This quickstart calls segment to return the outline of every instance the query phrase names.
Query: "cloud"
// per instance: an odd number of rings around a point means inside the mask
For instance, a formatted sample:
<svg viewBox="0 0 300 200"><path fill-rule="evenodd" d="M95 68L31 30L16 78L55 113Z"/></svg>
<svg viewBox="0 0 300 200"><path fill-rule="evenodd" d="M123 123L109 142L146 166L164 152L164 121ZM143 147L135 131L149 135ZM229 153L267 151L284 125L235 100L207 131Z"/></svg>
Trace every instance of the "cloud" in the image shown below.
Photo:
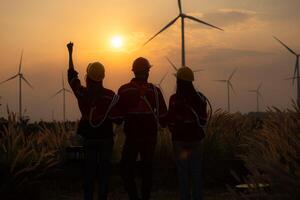
<svg viewBox="0 0 300 200"><path fill-rule="evenodd" d="M258 57L271 56L275 53L252 50L243 49L227 48L216 48L206 47L202 47L200 48L195 48L190 51L191 58L192 57L199 57L199 52L206 52L205 55L202 55L201 62L205 63L216 62L231 62L235 60L239 60L247 58L253 58L257 59Z"/></svg>
<svg viewBox="0 0 300 200"><path fill-rule="evenodd" d="M251 19L255 17L257 13L253 11L248 10L228 9L221 9L215 12L212 12L204 14L203 17L204 20L209 20L217 24L219 24L223 26L223 27L228 26L232 26L237 24L244 23Z"/></svg>

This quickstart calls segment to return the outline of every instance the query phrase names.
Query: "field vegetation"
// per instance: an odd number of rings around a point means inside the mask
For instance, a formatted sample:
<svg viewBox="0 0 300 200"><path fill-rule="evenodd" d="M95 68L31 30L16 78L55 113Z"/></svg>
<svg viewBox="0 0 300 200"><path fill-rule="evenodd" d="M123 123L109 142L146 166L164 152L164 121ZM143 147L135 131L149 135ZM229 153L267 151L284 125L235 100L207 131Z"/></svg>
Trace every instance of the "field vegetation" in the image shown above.
<svg viewBox="0 0 300 200"><path fill-rule="evenodd" d="M300 199L300 165L299 161L300 145L300 107L294 103L292 109L282 110L275 108L269 108L265 113L243 114L238 113L230 114L221 110L215 111L206 129L206 136L203 142L203 166L205 186L209 191L218 191L223 188L222 192L225 196L213 194L214 199ZM73 169L81 163L70 162L67 149L71 146L81 146L81 140L75 133L76 123L38 123L33 126L28 124L22 124L17 122L15 114L8 111L8 118L2 122L0 130L0 191L1 199L48 199L40 193L50 192L56 195L53 199L68 199L67 193L61 194L60 188L65 183L63 178L66 166ZM162 193L160 187L156 187L157 198L168 196L172 199L176 199L177 193L175 166L173 161L171 135L167 129L160 129L155 159L155 168L157 176L154 180L157 186L164 185L167 192ZM115 131L115 141L113 159L114 167L119 164L124 137L121 126L116 126ZM79 178L68 191L74 190L73 195L79 196L77 188L81 187ZM112 181L116 188L121 188L121 183L116 172ZM243 189L236 188L236 184L246 184ZM115 188L111 199L118 199ZM53 182L57 174L61 175L60 179ZM70 194L70 199L81 199ZM73 175L78 177L79 170ZM72 178L72 170L67 170L71 174ZM64 179L70 179L69 175Z"/></svg>

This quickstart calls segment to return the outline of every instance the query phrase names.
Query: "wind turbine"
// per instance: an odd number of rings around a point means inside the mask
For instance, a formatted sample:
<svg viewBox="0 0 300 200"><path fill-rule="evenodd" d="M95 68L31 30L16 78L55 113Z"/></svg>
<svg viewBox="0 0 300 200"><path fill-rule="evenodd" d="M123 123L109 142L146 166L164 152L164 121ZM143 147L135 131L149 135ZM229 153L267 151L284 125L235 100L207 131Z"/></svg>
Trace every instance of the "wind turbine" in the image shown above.
<svg viewBox="0 0 300 200"><path fill-rule="evenodd" d="M65 123L66 115L66 109L65 94L67 92L72 93L71 91L65 88L64 77L62 73L62 89L60 89L60 90L50 97L50 98L54 98L56 96L61 93L63 94L63 103L62 101L63 105L63 120Z"/></svg>
<svg viewBox="0 0 300 200"><path fill-rule="evenodd" d="M163 90L162 86L161 85L165 79L168 73L167 71L161 79L156 85L161 91L163 93L164 93Z"/></svg>
<svg viewBox="0 0 300 200"><path fill-rule="evenodd" d="M185 28L184 23L186 18L193 21L209 26L213 28L218 29L223 31L223 29L217 27L199 19L195 17L183 13L182 9L181 0L178 0L179 14L178 16L177 16L172 20L158 32L147 41L145 42L143 46L144 46L148 43L158 35L175 23L180 17L181 19L181 33L182 51L182 67L186 66L185 57Z"/></svg>
<svg viewBox="0 0 300 200"><path fill-rule="evenodd" d="M260 92L261 86L262 88L262 83L260 83L260 85L254 90L248 90L248 92L256 93L257 107L257 112L259 112L259 107L260 109L259 104L259 97L263 98L262 97L262 96Z"/></svg>
<svg viewBox="0 0 300 200"><path fill-rule="evenodd" d="M22 62L23 52L22 50L21 55L19 66L19 69L17 74L11 77L4 81L0 82L0 84L2 84L18 77L19 79L19 117L21 121L22 119L22 89L22 80L30 87L33 89L33 87L29 82L24 76L22 72Z"/></svg>
<svg viewBox="0 0 300 200"><path fill-rule="evenodd" d="M293 81L293 85L295 81L296 78L297 80L297 101L299 105L300 103L300 79L299 64L299 60L300 54L298 54L284 43L280 40L274 36L273 36L275 40L276 40L281 44L290 52L294 55L296 56L296 64L295 64L293 77L291 78Z"/></svg>
<svg viewBox="0 0 300 200"><path fill-rule="evenodd" d="M214 81L226 83L227 84L228 102L227 102L228 104L227 109L228 107L228 112L230 112L230 88L233 92L234 94L235 92L235 91L231 82L232 77L233 77L237 70L236 68L230 75L227 80L216 80Z"/></svg>
<svg viewBox="0 0 300 200"><path fill-rule="evenodd" d="M172 67L176 72L180 69L177 67L176 66L167 56L166 58L167 60ZM202 69L197 69L195 70L191 70L195 73L202 71L205 71ZM176 76L176 73L173 75Z"/></svg>

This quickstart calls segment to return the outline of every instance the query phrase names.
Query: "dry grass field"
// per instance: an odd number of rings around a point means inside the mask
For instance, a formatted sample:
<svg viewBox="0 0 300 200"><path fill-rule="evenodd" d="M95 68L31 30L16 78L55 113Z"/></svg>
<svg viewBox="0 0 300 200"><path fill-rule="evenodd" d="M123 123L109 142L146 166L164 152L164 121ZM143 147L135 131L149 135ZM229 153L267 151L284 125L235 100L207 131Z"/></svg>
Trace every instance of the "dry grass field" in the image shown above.
<svg viewBox="0 0 300 200"><path fill-rule="evenodd" d="M219 110L215 111L207 127L206 137L203 141L203 162L205 186L205 199L300 199L300 168L299 164L300 140L300 107L293 104L292 109L282 110L275 108L269 108L262 116L244 115L239 113L231 114ZM33 133L18 123L13 113L9 113L7 123L2 124L0 142L0 174L1 178L0 185L1 199L43 199L47 200L62 199L71 200L82 199L81 178L81 166L80 161L72 161L68 160L66 148L72 145L80 145L80 141L74 131L76 127L59 123L54 123L50 126L40 124L38 130ZM153 195L154 199L178 199L176 173L173 162L171 136L167 129L162 129L159 133L155 163L154 191ZM114 168L112 178L110 199L127 199L118 172L118 164L124 138L121 127L115 127L115 143L113 157ZM246 183L250 187L241 192L236 189L235 184ZM266 188L258 187L259 183L266 184Z"/></svg>

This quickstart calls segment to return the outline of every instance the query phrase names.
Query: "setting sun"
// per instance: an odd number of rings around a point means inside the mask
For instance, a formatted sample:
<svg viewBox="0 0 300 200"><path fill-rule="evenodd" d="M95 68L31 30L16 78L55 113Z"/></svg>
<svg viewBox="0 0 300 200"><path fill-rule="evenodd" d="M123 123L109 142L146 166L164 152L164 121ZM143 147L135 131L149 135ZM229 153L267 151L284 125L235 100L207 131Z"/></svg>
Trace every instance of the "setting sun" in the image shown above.
<svg viewBox="0 0 300 200"><path fill-rule="evenodd" d="M112 36L111 43L112 47L118 49L122 47L123 45L123 38L120 36L114 36L113 38Z"/></svg>

